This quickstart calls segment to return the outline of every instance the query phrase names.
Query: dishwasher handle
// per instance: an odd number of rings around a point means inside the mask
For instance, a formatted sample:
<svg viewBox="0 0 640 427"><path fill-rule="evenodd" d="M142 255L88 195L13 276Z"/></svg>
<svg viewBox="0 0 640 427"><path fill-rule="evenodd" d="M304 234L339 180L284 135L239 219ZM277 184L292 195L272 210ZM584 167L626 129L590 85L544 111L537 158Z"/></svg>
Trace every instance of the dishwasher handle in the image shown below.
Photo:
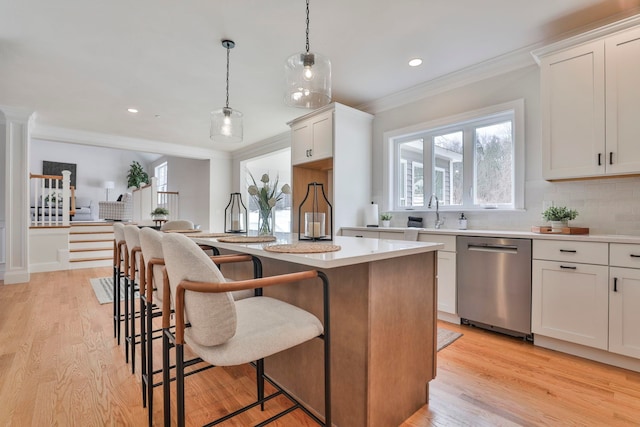
<svg viewBox="0 0 640 427"><path fill-rule="evenodd" d="M468 244L467 250L472 251L491 252L498 253L504 253L517 254L518 250L518 247L514 245L507 245L485 244Z"/></svg>

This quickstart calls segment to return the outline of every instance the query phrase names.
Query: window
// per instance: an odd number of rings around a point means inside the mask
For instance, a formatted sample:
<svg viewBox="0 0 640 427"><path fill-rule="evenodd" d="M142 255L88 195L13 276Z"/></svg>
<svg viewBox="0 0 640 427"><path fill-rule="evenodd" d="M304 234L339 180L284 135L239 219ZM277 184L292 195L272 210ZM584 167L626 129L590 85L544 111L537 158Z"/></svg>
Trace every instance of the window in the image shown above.
<svg viewBox="0 0 640 427"><path fill-rule="evenodd" d="M397 210L424 208L432 194L438 198L443 209L462 210L491 208L514 209L523 207L524 179L523 129L524 103L521 100L393 132L385 136L390 145L390 174L393 178L393 191L388 195L390 205Z"/></svg>
<svg viewBox="0 0 640 427"><path fill-rule="evenodd" d="M154 174L156 178L157 191L167 191L168 185L168 174L167 176L168 169L167 162L164 162L159 165L155 167Z"/></svg>

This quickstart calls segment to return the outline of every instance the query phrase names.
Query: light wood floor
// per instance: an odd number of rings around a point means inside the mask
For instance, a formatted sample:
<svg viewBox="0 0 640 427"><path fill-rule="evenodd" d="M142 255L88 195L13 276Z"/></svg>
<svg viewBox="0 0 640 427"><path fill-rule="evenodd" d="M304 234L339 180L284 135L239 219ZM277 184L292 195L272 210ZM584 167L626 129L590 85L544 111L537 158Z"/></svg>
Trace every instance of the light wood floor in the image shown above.
<svg viewBox="0 0 640 427"><path fill-rule="evenodd" d="M60 272L33 274L29 284L0 286L0 425L25 426L146 426L146 409L142 408L139 376L130 374L130 365L125 364L123 346L118 346L113 338L110 304L99 305L89 284L89 278L108 276L112 272L108 267ZM430 384L431 400L404 423L404 427L431 426L511 426L566 425L595 426L640 425L640 374L535 347L520 340L471 328L443 323L444 327L463 332L464 336L438 353L438 377ZM253 369L243 367L234 369L214 369L187 379L187 394L188 425L200 425L253 394L254 386ZM273 426L311 426L316 425L296 410ZM162 425L160 388L156 388L155 425ZM229 425L248 426L261 415L259 411Z"/></svg>

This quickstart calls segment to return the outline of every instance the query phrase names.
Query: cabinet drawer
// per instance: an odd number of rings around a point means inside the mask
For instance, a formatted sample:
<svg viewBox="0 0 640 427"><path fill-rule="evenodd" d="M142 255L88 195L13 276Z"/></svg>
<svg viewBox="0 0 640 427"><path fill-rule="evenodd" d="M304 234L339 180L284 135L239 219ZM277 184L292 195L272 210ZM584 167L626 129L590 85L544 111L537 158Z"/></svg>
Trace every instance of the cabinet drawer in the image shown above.
<svg viewBox="0 0 640 427"><path fill-rule="evenodd" d="M343 229L342 231L341 229L342 236L358 237L371 238L379 238L379 233L376 231L371 231L351 230L347 230Z"/></svg>
<svg viewBox="0 0 640 427"><path fill-rule="evenodd" d="M563 241L545 240L534 240L533 245L533 259L537 259L569 262L595 264L608 265L608 243L592 242Z"/></svg>
<svg viewBox="0 0 640 427"><path fill-rule="evenodd" d="M443 251L456 252L456 236L452 235L432 234L428 234L420 233L417 241L426 242L430 242L441 243L445 245Z"/></svg>
<svg viewBox="0 0 640 427"><path fill-rule="evenodd" d="M636 244L628 244L610 243L610 265L613 266L635 268L640 268L640 245Z"/></svg>

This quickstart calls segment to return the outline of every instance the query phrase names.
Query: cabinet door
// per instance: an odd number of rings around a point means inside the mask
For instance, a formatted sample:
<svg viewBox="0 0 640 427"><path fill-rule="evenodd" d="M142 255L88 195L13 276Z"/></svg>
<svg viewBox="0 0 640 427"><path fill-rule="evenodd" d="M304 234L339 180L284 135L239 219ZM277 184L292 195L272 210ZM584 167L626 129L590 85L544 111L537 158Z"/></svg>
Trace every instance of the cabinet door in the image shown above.
<svg viewBox="0 0 640 427"><path fill-rule="evenodd" d="M312 135L313 145L311 154L312 160L316 160L331 157L333 152L333 111L328 111L312 119Z"/></svg>
<svg viewBox="0 0 640 427"><path fill-rule="evenodd" d="M438 251L437 260L437 289L438 293L437 297L438 301L438 311L454 314L456 313L456 254L451 252Z"/></svg>
<svg viewBox="0 0 640 427"><path fill-rule="evenodd" d="M356 237L365 238L375 238L375 239L379 238L379 233L376 231L370 231L354 230L342 229L341 232L342 236Z"/></svg>
<svg viewBox="0 0 640 427"><path fill-rule="evenodd" d="M538 334L605 350L608 346L608 266L534 260L532 268L532 332Z"/></svg>
<svg viewBox="0 0 640 427"><path fill-rule="evenodd" d="M607 173L617 174L622 173L636 173L640 172L640 37L640 29L633 29L613 36L606 40L605 48L606 54L606 109L607 113L606 128L606 142L607 146L606 165Z"/></svg>
<svg viewBox="0 0 640 427"><path fill-rule="evenodd" d="M548 180L599 175L605 173L605 160L604 143L605 139L604 50L604 41L597 41L547 56L541 61L541 88L543 177Z"/></svg>
<svg viewBox="0 0 640 427"><path fill-rule="evenodd" d="M293 165L303 163L310 161L310 155L313 145L312 127L310 122L306 121L293 126L291 135L292 139L291 144L291 157Z"/></svg>
<svg viewBox="0 0 640 427"><path fill-rule="evenodd" d="M609 351L628 356L640 358L640 313L640 270L635 269L611 267L610 272L610 288L609 299L610 303L609 316Z"/></svg>

